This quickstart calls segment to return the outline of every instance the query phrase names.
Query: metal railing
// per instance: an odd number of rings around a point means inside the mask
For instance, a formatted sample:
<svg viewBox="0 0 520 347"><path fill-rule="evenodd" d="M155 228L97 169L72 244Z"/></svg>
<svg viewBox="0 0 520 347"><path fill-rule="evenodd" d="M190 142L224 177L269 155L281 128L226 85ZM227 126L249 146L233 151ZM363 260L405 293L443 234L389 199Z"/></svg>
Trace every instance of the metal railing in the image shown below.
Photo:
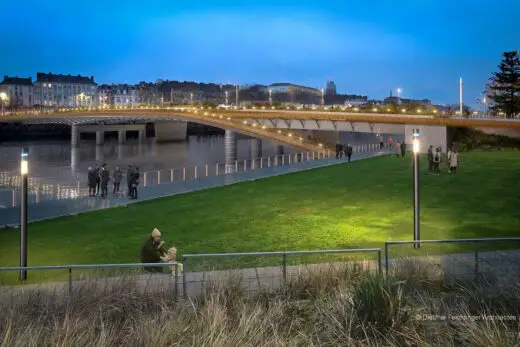
<svg viewBox="0 0 520 347"><path fill-rule="evenodd" d="M445 273L456 276L472 276L476 282L484 275L506 275L508 271L520 269L520 237L510 237L506 238L484 238L462 239L406 241L385 241L385 272L387 276L393 264L397 267L405 262L417 263L426 261L427 266L435 264L441 268ZM391 254L395 255L394 259L390 260ZM419 248L412 247L418 243ZM397 246L402 249L396 250Z"/></svg>
<svg viewBox="0 0 520 347"><path fill-rule="evenodd" d="M228 164L220 162L209 164L177 168L172 168L141 172L141 183L143 187L147 187L160 184L199 179L236 173L247 172L267 168L293 165L300 163L331 158L336 155L331 150L319 152L299 152L267 157L239 160ZM72 199L88 195L88 187L78 179L75 183L65 184L45 183L45 178L39 177L29 177L29 188L28 201L32 204L50 200ZM3 197L4 205L15 207L19 204L20 193L19 188L21 180L20 175L0 172L0 186L12 188L12 194L8 202ZM376 152L381 150L379 142L375 144L365 144L353 145L353 154ZM125 192L126 180L126 173L123 173L123 177L120 187L121 191ZM386 143L383 148L389 148Z"/></svg>
<svg viewBox="0 0 520 347"><path fill-rule="evenodd" d="M74 265L37 266L17 267L0 267L0 275L4 272L15 272L19 273L24 272L28 273L31 272L39 272L47 270L54 271L67 270L67 292L69 296L73 296L73 270L83 270L83 275L85 270L98 270L113 269L117 270L124 269L132 269L150 267L168 267L173 268L172 278L173 276L175 296L176 298L178 296L179 278L179 266L178 262L170 262L168 263L137 263L115 264L96 264ZM116 278L122 275L119 273L112 273L110 277ZM155 273L148 273L144 270L139 273L152 275ZM12 284L12 279L7 279L7 284ZM101 278L93 276L96 281ZM31 284L27 284L29 287Z"/></svg>
<svg viewBox="0 0 520 347"><path fill-rule="evenodd" d="M361 261L355 258L345 259L345 255L359 255L364 253L375 254L375 258L370 265L379 273L382 274L381 252L381 248L365 248L360 249L317 250L305 251L260 252L240 253L191 254L186 254L182 256L183 273L183 295L186 299L188 291L188 284L192 285L200 285L200 290L203 290L207 282L211 283L217 280L221 280L226 272L233 271L240 271L240 277L242 281L247 273L254 272L254 276L247 278L250 282L253 278L257 283L259 287L268 284L276 286L287 282L288 276L291 273L300 274L301 267L330 265L334 263L344 263L362 264L366 265L366 261ZM323 260L323 258L316 262L307 262L312 259L309 259L305 262L290 267L288 263L289 257L313 255L339 255L339 258ZM202 268L188 267L188 259L202 259L206 260L215 258L223 259L219 263L224 268L215 270L216 262L212 261L206 264L202 264ZM247 267L248 262L240 262L236 264L224 262L233 258L242 258L240 257L253 258L258 262L256 263L249 261L249 266L254 265L263 265L262 267ZM268 257L272 259L280 257L279 261L266 261L258 263L259 259ZM192 278L188 279L188 274L191 270L190 277ZM264 265L271 265L270 268ZM193 292L197 290L190 290Z"/></svg>

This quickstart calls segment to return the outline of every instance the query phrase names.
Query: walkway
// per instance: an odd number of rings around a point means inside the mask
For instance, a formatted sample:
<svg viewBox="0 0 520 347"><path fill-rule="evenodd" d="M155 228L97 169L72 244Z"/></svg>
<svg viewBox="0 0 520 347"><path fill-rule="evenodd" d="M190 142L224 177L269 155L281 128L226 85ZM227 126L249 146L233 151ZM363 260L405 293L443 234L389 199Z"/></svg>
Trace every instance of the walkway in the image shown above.
<svg viewBox="0 0 520 347"><path fill-rule="evenodd" d="M236 173L192 180L161 184L148 187L140 187L139 192L139 200L131 201L125 198L114 198L110 197L106 199L83 197L69 199L44 201L38 204L29 205L28 212L28 218L31 222L107 208L122 206L141 201L149 200L211 188L228 185L301 171L311 169L344 163L346 161L329 158L321 160L309 161L283 166L263 168L252 171ZM19 226L20 214L19 207L0 208L0 226ZM355 161L385 154L385 151L379 152L365 152L356 154L351 160Z"/></svg>

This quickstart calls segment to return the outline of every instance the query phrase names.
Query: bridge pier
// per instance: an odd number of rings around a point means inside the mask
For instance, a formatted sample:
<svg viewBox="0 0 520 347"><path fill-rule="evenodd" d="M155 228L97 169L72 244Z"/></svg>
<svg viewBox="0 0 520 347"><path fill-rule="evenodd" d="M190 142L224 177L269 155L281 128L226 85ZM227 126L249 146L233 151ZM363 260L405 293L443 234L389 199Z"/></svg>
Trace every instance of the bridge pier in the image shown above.
<svg viewBox="0 0 520 347"><path fill-rule="evenodd" d="M118 144L121 145L125 143L126 141L126 130L122 129L120 130L118 130Z"/></svg>
<svg viewBox="0 0 520 347"><path fill-rule="evenodd" d="M77 147L73 146L71 146L71 170L74 174L77 170L77 167L79 163L79 152Z"/></svg>
<svg viewBox="0 0 520 347"><path fill-rule="evenodd" d="M102 130L97 130L96 133L96 145L98 145L99 146L104 144L104 131Z"/></svg>
<svg viewBox="0 0 520 347"><path fill-rule="evenodd" d="M72 148L76 148L79 147L80 135L80 133L77 125L73 124L71 126L71 146Z"/></svg>
<svg viewBox="0 0 520 347"><path fill-rule="evenodd" d="M166 121L158 122L154 124L155 132L155 138L158 143L165 142L183 141L186 139L187 129L187 122L181 121Z"/></svg>
<svg viewBox="0 0 520 347"><path fill-rule="evenodd" d="M229 130L225 131L224 139L225 153L224 152L225 158L225 173L231 173L235 171L235 162L237 159L237 145L236 132Z"/></svg>
<svg viewBox="0 0 520 347"><path fill-rule="evenodd" d="M252 159L261 158L262 156L262 140L254 138L250 140L250 156Z"/></svg>

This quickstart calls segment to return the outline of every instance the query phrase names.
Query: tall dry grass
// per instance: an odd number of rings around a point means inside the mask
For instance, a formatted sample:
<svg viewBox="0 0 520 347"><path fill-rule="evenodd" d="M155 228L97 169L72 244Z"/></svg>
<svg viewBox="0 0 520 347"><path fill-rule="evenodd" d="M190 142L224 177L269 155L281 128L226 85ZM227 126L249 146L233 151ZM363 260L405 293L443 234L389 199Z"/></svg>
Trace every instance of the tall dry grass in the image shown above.
<svg viewBox="0 0 520 347"><path fill-rule="evenodd" d="M70 299L58 292L38 291L16 298L3 295L0 304L0 347L25 346L250 346L510 346L519 345L520 291L516 276L507 281L460 282L444 274L440 268L414 262L400 264L389 276L384 277L356 266L332 266L326 270L303 272L280 288L259 291L252 296L245 292L238 277L231 276L211 285L198 297L177 301L172 291L143 292L131 278L122 279L116 284L103 288L87 283L76 289ZM470 316L515 316L517 320L474 320Z"/></svg>

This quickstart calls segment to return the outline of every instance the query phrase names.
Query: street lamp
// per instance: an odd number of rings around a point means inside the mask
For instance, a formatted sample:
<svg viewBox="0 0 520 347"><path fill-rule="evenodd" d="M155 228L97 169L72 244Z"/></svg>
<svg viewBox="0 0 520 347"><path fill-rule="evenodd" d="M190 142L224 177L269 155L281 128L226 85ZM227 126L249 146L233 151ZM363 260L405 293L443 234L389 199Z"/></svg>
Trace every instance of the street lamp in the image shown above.
<svg viewBox="0 0 520 347"><path fill-rule="evenodd" d="M28 148L23 148L21 155L21 176L22 180L21 185L21 204L20 227L20 267L27 267L27 203L28 173ZM24 268L20 271L19 278L21 280L27 280L27 272Z"/></svg>
<svg viewBox="0 0 520 347"><path fill-rule="evenodd" d="M238 111L239 103L239 84L237 84L236 87L236 108Z"/></svg>
<svg viewBox="0 0 520 347"><path fill-rule="evenodd" d="M324 107L324 88L321 88L321 106Z"/></svg>
<svg viewBox="0 0 520 347"><path fill-rule="evenodd" d="M5 92L1 92L0 95L1 104L2 106L1 110L1 114L4 115L4 105L5 101L7 98L7 94Z"/></svg>
<svg viewBox="0 0 520 347"><path fill-rule="evenodd" d="M273 101L272 103L272 89L269 89L269 102L272 106Z"/></svg>
<svg viewBox="0 0 520 347"><path fill-rule="evenodd" d="M413 132L413 193L414 215L414 241L420 241L420 200L419 173L419 158L420 148L419 133L419 129L414 129ZM420 248L420 243L414 243L414 248Z"/></svg>
<svg viewBox="0 0 520 347"><path fill-rule="evenodd" d="M401 103L401 94L402 90L401 88L397 88L397 91L398 105L402 104Z"/></svg>

